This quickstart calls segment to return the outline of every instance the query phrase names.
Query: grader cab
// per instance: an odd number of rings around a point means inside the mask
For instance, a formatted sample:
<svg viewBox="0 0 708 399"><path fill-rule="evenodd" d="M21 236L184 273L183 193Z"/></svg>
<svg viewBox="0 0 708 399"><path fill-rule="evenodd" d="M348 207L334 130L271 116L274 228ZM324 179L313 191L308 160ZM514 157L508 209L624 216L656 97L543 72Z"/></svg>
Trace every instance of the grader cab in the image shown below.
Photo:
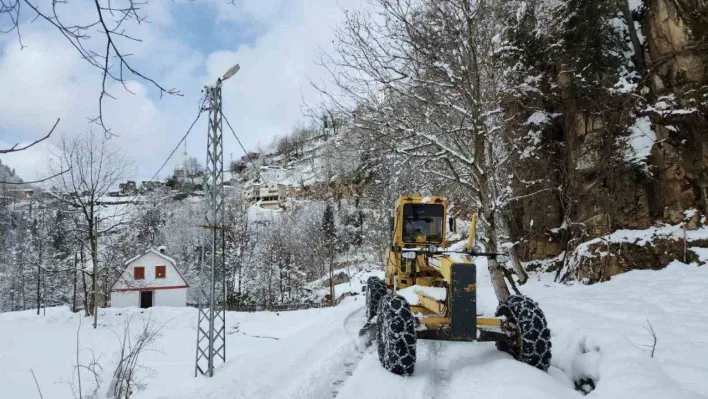
<svg viewBox="0 0 708 399"><path fill-rule="evenodd" d="M472 220L469 237L464 248L455 250L449 248L446 239L447 232L455 230L454 218L447 219L448 202L442 197L403 196L396 201L391 226L392 239L385 255L385 278L369 277L366 288L366 304L367 322L359 334L369 342L376 340L379 358L384 368L398 375L411 375L414 371L416 356L416 340L421 339L464 341L495 341L498 349L508 353L518 360L545 371L549 367L551 356L550 332L544 315L537 303L524 296L514 294L498 305L495 317L481 317L477 315L476 297L477 287L475 257L494 258L500 254L474 251L476 216Z"/></svg>

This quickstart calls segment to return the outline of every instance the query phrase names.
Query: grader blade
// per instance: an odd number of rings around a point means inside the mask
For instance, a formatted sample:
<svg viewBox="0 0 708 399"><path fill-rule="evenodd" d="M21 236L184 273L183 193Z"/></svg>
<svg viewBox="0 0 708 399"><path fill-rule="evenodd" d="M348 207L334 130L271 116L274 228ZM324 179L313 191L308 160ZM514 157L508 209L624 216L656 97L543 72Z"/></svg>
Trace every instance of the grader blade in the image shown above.
<svg viewBox="0 0 708 399"><path fill-rule="evenodd" d="M375 320L369 320L360 330L358 339L357 346L360 351L363 351L370 346L376 338L376 335L378 326Z"/></svg>

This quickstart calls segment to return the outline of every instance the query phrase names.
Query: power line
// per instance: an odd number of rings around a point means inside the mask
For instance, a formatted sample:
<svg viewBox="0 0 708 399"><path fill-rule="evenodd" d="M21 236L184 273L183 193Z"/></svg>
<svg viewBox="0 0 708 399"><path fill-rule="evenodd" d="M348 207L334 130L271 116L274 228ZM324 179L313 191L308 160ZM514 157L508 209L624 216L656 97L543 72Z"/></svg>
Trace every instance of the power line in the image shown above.
<svg viewBox="0 0 708 399"><path fill-rule="evenodd" d="M197 116L185 134L172 151L164 162L150 180L154 180L155 178L160 172L171 158L177 150L187 137L196 123L200 117L202 113L202 110L200 106L200 110Z"/></svg>
<svg viewBox="0 0 708 399"><path fill-rule="evenodd" d="M233 135L244 152L244 153L256 172L259 177L263 182L267 184L268 183L263 177L260 172L259 168L257 168L255 164L249 155L247 150L245 148L232 127L229 122L227 118L223 112L221 114L227 125L231 131Z"/></svg>

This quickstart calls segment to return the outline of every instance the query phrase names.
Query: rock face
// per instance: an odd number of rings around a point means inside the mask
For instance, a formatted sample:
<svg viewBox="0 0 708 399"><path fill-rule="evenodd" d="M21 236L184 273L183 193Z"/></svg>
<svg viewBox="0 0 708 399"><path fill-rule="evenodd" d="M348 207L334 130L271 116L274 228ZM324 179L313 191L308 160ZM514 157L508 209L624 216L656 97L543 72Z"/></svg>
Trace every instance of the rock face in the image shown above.
<svg viewBox="0 0 708 399"><path fill-rule="evenodd" d="M651 75L650 85L658 98L673 98L680 112L659 113L652 118L653 126L659 143L652 149L651 162L656 169L655 177L659 180L657 189L653 196L653 217L676 223L682 212L689 208L696 208L706 212L706 193L708 161L708 143L706 139L705 98L701 98L701 92L705 93L705 84L708 80L705 67L706 51L705 42L692 36L684 21L687 16L679 13L672 0L652 0L642 27L647 39L648 66L656 71Z"/></svg>
<svg viewBox="0 0 708 399"><path fill-rule="evenodd" d="M696 262L700 259L697 254L687 247L686 243L679 239L668 239L662 238L643 245L628 243L613 243L608 246L603 244L593 246L590 250L595 253L605 256L588 257L584 258L578 268L578 278L591 282L604 281L617 274L636 269L645 270L643 269L654 270L661 269L673 261L677 260L688 263ZM688 241L688 247L708 247L708 240Z"/></svg>
<svg viewBox="0 0 708 399"><path fill-rule="evenodd" d="M515 213L511 229L512 237L520 241L520 256L525 263L554 257L565 251L572 251L581 243L619 229L644 229L659 223L677 224L684 221L686 210L695 209L700 214L708 214L708 127L706 120L708 97L708 41L696 19L704 15L682 6L692 2L684 0L646 0L633 14L642 44L644 67L636 70L638 90L622 92L621 87L608 96L601 91L583 94L579 91L577 70L583 67L563 58L547 68L555 71L555 83L541 105L551 113L563 116L554 119L554 127L545 131L545 138L557 145L548 147L548 157L556 159L558 166L549 187L562 187L559 194L538 195L525 200ZM684 256L683 245L670 240L656 243L654 247L628 244L610 244L611 257L577 259L578 278L597 281L634 268L658 268ZM628 161L626 155L628 148L641 158ZM541 164L537 161L528 168L541 168Z"/></svg>

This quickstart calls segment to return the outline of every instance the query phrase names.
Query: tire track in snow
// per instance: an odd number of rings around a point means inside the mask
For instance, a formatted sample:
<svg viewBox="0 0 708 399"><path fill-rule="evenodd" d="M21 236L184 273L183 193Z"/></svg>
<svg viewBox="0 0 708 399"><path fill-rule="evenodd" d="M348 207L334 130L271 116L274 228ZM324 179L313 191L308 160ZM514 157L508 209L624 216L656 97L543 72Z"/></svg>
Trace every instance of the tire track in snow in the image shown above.
<svg viewBox="0 0 708 399"><path fill-rule="evenodd" d="M440 341L434 341L420 340L418 343L418 349L424 349L423 354L425 359L430 359L427 363L432 368L423 370L427 375L427 381L424 398L441 398L448 397L450 393L450 388L451 378L449 366L449 362L446 355L449 347Z"/></svg>
<svg viewBox="0 0 708 399"><path fill-rule="evenodd" d="M365 353L359 345L359 329L366 323L365 308L361 307L348 315L344 321L343 326L345 333L350 339L353 349L353 355L351 358L344 361L344 370L341 376L332 383L332 398L336 398L338 395L341 388L352 375Z"/></svg>

